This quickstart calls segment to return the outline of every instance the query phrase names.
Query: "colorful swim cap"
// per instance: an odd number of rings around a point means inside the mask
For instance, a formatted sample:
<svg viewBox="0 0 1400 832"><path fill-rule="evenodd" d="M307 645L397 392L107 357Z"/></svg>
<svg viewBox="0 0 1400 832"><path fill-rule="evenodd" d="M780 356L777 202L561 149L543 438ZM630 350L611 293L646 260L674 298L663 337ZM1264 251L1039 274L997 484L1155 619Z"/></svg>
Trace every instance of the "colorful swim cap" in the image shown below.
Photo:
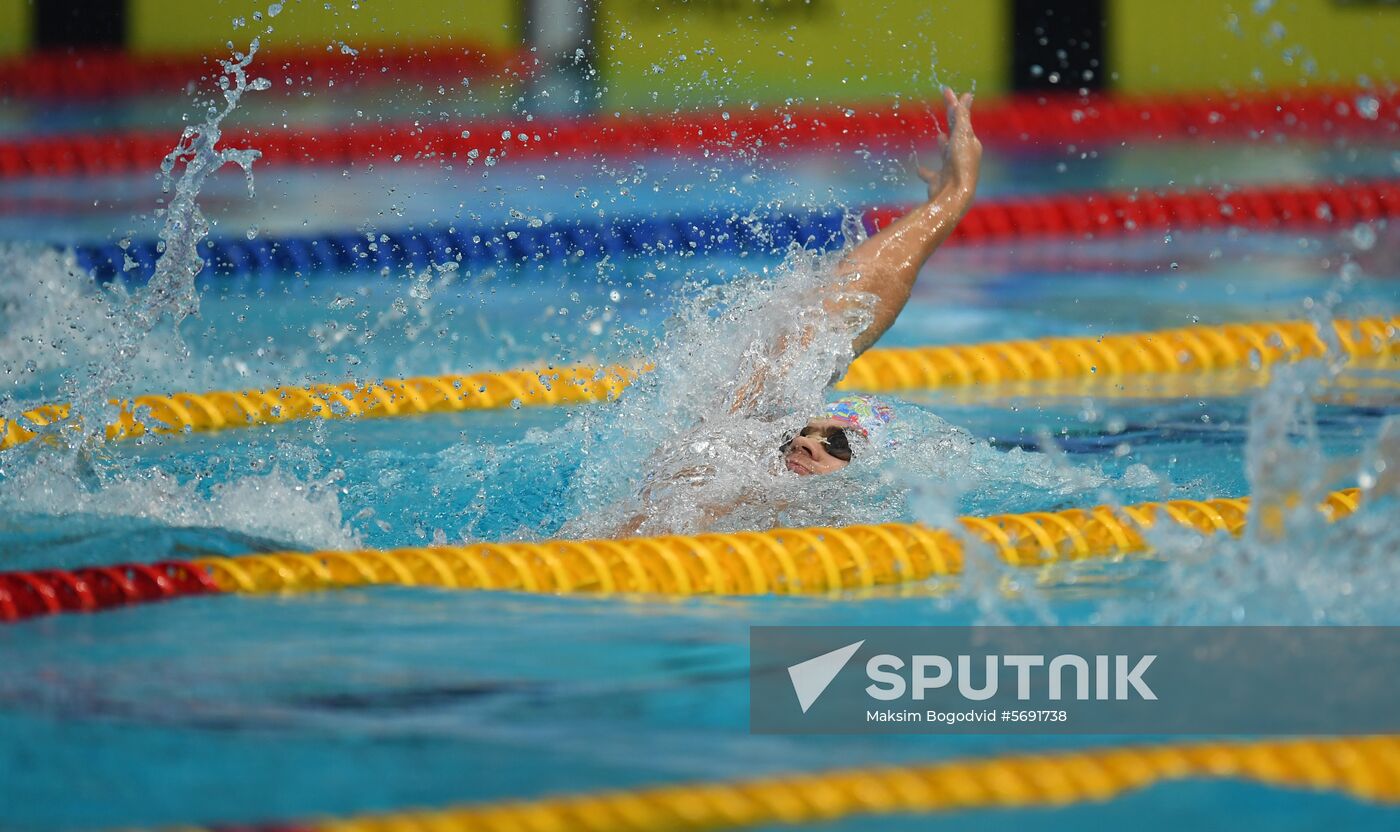
<svg viewBox="0 0 1400 832"><path fill-rule="evenodd" d="M886 427L894 418L893 409L887 404L869 395L848 395L828 403L823 417L839 421L858 431L868 439L873 440L874 435Z"/></svg>

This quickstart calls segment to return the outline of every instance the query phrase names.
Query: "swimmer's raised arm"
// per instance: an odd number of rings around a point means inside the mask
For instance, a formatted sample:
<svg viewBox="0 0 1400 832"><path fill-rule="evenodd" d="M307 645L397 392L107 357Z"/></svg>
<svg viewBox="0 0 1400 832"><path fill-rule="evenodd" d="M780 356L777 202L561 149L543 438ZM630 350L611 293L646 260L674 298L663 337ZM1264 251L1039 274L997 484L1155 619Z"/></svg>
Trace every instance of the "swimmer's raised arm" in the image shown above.
<svg viewBox="0 0 1400 832"><path fill-rule="evenodd" d="M844 289L876 296L872 323L853 338L853 354L857 356L871 347L892 324L906 304L921 267L952 232L971 204L980 172L981 144L973 132L970 115L972 94L958 95L946 87L943 94L948 108L950 134L943 142L942 165L935 171L919 167L919 174L928 184L928 200L860 244L840 262L838 275L846 280ZM766 385L770 364L758 367L735 391L730 410L737 413L753 407ZM838 315L847 311L843 306L851 302L845 291L825 298L823 304L829 314ZM785 337L770 346L774 354L783 353L788 345ZM812 334L810 330L803 333L801 345L805 347Z"/></svg>
<svg viewBox="0 0 1400 832"><path fill-rule="evenodd" d="M921 267L948 237L971 205L978 181L982 148L973 131L971 120L972 94L959 96L946 86L943 91L948 110L950 135L943 143L942 165L936 172L920 167L919 174L928 184L928 200L857 246L841 263L841 273L850 276L849 289L874 295L876 300L873 323L855 337L853 344L854 355L859 355L870 348L892 324L906 304Z"/></svg>

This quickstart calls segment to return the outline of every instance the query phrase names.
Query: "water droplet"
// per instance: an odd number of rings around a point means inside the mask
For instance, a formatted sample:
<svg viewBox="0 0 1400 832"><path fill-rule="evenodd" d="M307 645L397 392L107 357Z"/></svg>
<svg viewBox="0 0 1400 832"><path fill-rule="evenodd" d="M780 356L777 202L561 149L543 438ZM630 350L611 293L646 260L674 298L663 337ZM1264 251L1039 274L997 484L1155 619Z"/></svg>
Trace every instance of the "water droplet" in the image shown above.
<svg viewBox="0 0 1400 832"><path fill-rule="evenodd" d="M1377 235L1372 225L1368 223L1358 223L1351 231L1349 235L1354 246L1361 251L1368 251L1374 247L1377 241Z"/></svg>

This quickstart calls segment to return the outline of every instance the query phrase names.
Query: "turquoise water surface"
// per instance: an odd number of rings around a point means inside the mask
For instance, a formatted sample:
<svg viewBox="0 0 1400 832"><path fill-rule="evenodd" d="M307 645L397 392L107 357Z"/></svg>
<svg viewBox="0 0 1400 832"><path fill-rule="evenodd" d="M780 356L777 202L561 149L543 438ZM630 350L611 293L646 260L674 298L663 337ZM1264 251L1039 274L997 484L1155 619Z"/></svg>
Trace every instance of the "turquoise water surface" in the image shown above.
<svg viewBox="0 0 1400 832"><path fill-rule="evenodd" d="M218 597L27 621L0 630L0 827L37 830L286 819L853 765L1123 742L1111 737L773 737L748 733L747 627L760 624L1179 623L1395 623L1393 538L1361 541L1319 522L1294 540L1168 546L1161 558L1033 574L985 564L963 578L851 597L719 599L544 597L390 588L290 597ZM36 443L0 455L0 569L58 567L222 553L547 537L589 506L571 486L592 453L609 453L606 403L589 438L563 433L570 410L526 408L398 420L304 423L121 443L73 455ZM598 265L242 282L204 274L199 315L138 360L115 393L232 388L645 358L654 351L679 291L780 266L782 251L747 258L673 254ZM1194 394L1105 385L1064 391L955 391L906 395L901 408L967 431L978 451L930 471L878 470L901 484L892 517L933 522L951 515L1250 494L1310 470L1325 486L1350 486L1381 457L1377 439L1400 410L1392 373L1339 380L1314 367L1260 391L1228 379ZM1394 314L1400 309L1400 240L1382 225L1317 234L1224 232L951 248L937 255L882 347L1076 335L1220 322ZM820 208L906 202L920 190L890 159L786 157L755 164L663 158L447 173L409 166L354 172L259 169L255 199L232 172L215 179L201 201L220 234L293 233L324 228L393 229L465 217L624 215L756 207ZM0 275L4 413L79 391L111 352L113 329L86 276L69 274L37 245L152 235L153 185L131 179L0 182ZM1394 175L1397 157L1389 147L1117 147L1094 154L989 155L984 196L1089 188L1326 180ZM1104 805L879 821L881 828L1138 828L1394 829L1395 815L1348 799L1225 783L1163 785ZM1263 557L1294 569L1284 592L1255 567ZM1281 444L1264 448L1259 422L1290 421ZM1320 553L1348 562L1346 599ZM869 829L861 818L821 828ZM1384 504L1349 522L1374 523Z"/></svg>

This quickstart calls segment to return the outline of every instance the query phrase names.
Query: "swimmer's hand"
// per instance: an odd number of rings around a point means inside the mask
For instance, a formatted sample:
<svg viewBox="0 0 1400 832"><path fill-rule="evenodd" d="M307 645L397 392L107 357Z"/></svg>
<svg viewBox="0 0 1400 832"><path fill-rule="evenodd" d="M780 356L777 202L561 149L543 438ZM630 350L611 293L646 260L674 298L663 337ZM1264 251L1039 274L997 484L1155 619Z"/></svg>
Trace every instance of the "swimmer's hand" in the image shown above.
<svg viewBox="0 0 1400 832"><path fill-rule="evenodd" d="M982 148L973 131L971 116L972 94L958 95L947 87L942 91L948 108L950 134L942 144L942 163L936 171L919 167L919 174L928 184L928 201L899 217L857 245L839 264L837 274L846 276L848 293L875 295L872 322L852 339L853 353L858 356L874 344L891 325L907 303L921 268L954 230L971 205L978 182ZM825 307L832 313L844 310L839 295L829 295Z"/></svg>
<svg viewBox="0 0 1400 832"><path fill-rule="evenodd" d="M939 138L942 162L935 171L919 165L918 172L928 185L928 197L930 202L951 197L962 201L966 205L970 203L978 182L982 149L981 143L974 134L971 118L972 93L958 95L950 88L944 86L943 93L947 109L950 134Z"/></svg>

